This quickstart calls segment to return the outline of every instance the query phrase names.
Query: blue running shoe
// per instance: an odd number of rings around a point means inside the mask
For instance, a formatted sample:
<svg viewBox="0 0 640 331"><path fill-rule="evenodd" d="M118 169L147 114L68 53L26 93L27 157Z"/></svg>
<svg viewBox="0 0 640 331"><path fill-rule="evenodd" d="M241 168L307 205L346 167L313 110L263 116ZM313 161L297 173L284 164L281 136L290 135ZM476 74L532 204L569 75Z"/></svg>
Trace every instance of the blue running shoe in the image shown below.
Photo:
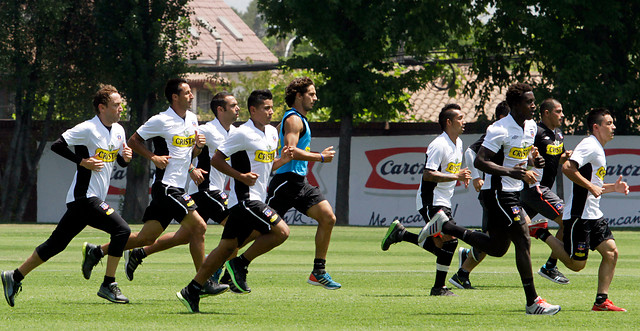
<svg viewBox="0 0 640 331"><path fill-rule="evenodd" d="M333 290L341 288L341 284L336 282L332 280L331 276L327 273L320 274L312 272L309 277L310 278L306 281L312 285L321 286L329 290Z"/></svg>

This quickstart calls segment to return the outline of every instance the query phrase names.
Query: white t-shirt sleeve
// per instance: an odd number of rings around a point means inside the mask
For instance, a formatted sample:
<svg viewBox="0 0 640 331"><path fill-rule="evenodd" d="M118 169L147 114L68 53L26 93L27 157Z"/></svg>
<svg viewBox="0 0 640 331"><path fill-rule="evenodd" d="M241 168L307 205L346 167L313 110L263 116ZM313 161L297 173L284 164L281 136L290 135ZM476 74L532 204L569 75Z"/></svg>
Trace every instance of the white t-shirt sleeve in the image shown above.
<svg viewBox="0 0 640 331"><path fill-rule="evenodd" d="M571 160L575 161L578 165L578 169L579 168L583 166L591 160L591 155L593 154L589 145L590 144L586 144L584 140L582 142L577 145L572 154L570 158L570 160Z"/></svg>
<svg viewBox="0 0 640 331"><path fill-rule="evenodd" d="M91 133L91 130L87 122L83 122L64 132L62 135L68 145L72 146L77 145L86 145L88 139Z"/></svg>
<svg viewBox="0 0 640 331"><path fill-rule="evenodd" d="M441 144L437 144L431 143L428 147L426 154L427 156L425 164L425 169L429 169L432 170L437 171L440 166L441 166L442 160L446 155L445 154L443 146Z"/></svg>
<svg viewBox="0 0 640 331"><path fill-rule="evenodd" d="M501 127L497 127L491 124L487 130L485 138L482 144L482 146L486 148L495 153L499 151L503 145L503 143L508 134L507 130Z"/></svg>
<svg viewBox="0 0 640 331"><path fill-rule="evenodd" d="M245 142L247 141L247 137L239 132L242 130L236 130L231 133L225 141L219 146L218 145L218 150L224 154L225 156L229 157L238 151L245 150Z"/></svg>
<svg viewBox="0 0 640 331"><path fill-rule="evenodd" d="M166 133L166 130L164 126L164 122L158 115L154 115L156 116L151 117L148 121L138 128L137 132L140 137L145 140L158 136L160 136L164 133Z"/></svg>
<svg viewBox="0 0 640 331"><path fill-rule="evenodd" d="M481 176L480 172L475 168L474 163L476 156L477 156L475 152L469 148L467 148L464 154L465 166L470 170L472 179L480 178Z"/></svg>

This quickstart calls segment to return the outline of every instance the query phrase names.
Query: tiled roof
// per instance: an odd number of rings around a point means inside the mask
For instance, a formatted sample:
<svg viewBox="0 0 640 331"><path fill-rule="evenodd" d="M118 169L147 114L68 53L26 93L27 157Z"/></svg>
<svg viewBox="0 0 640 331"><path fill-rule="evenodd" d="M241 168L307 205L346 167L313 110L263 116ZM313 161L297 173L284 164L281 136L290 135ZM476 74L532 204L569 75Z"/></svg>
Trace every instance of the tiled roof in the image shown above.
<svg viewBox="0 0 640 331"><path fill-rule="evenodd" d="M478 113L475 106L479 104L480 97L477 92L472 98L464 95L462 89L467 80L463 79L459 87L456 91L455 97L449 97L449 90L443 90L430 83L427 87L412 94L410 101L412 108L404 119L409 121L424 122L428 121L437 122L439 113L444 106L449 103L456 103L460 105L465 116L464 120L468 123L477 121ZM505 100L506 89L501 90L497 88L491 92L489 99L485 104L484 110L487 117L491 120L495 111L496 106L501 102ZM468 73L468 68L462 67L462 71Z"/></svg>
<svg viewBox="0 0 640 331"><path fill-rule="evenodd" d="M222 42L221 47L222 57L225 64L260 63L278 63L277 59L254 33L233 10L222 0L193 0L189 2L189 6L194 12L192 16L192 26L199 35L196 46L192 47L191 52L199 53L194 64L199 65L214 65L217 57L217 47L215 33L217 33ZM208 28L216 32L211 33Z"/></svg>

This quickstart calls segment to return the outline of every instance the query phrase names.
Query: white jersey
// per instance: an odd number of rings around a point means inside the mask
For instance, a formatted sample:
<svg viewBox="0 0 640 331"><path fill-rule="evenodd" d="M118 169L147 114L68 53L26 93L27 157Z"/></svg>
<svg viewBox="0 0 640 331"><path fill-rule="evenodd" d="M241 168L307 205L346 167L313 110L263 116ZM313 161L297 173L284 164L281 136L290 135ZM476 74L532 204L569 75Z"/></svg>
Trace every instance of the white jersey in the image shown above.
<svg viewBox="0 0 640 331"><path fill-rule="evenodd" d="M438 171L443 173L458 174L462 163L462 142L459 136L456 140L455 144L444 131L440 136L436 137L429 145L426 152L425 170L429 170ZM451 201L457 181L438 182L438 183L429 181L421 180L416 199L416 204L418 210L428 206L442 206L451 208Z"/></svg>
<svg viewBox="0 0 640 331"><path fill-rule="evenodd" d="M259 176L254 186L248 186L235 179L231 181L231 190L228 204L230 207L244 200L256 200L264 202L267 194L267 187L273 163L275 159L278 142L278 133L276 128L270 125L266 125L263 132L256 128L252 120L249 120L239 127L230 134L225 142L217 148L219 151L231 158L231 164L233 168L241 173L255 172Z"/></svg>
<svg viewBox="0 0 640 331"><path fill-rule="evenodd" d="M216 169L210 166L210 161L218 147L226 140L230 133L237 129L231 124L228 133L217 118L215 119L202 125L198 126L197 130L199 134L205 135L206 141L206 147L208 159L204 158L198 157L199 161L197 167L208 170L208 175L204 176L209 180L205 180L208 184L208 190L212 191L217 190L223 191L227 176ZM193 180L188 180L188 194L194 194L200 190ZM206 162L206 164L201 164L202 162Z"/></svg>
<svg viewBox="0 0 640 331"><path fill-rule="evenodd" d="M513 118L511 113L488 127L482 146L497 154L501 150L505 153L501 165L508 168L512 168L519 164L528 162L528 158L533 146L537 129L536 121L530 120L525 120L524 124L524 128L520 127ZM524 187L523 181L507 176L494 176L486 173L484 184L482 188L484 190L490 189L499 190L506 192L514 192L521 191Z"/></svg>
<svg viewBox="0 0 640 331"><path fill-rule="evenodd" d="M107 129L98 117L96 116L90 120L85 121L64 132L62 136L68 145L75 146L75 153L83 158L88 158L92 156L104 162L104 167L99 171L92 171L79 165L67 194L66 203L69 203L81 198L97 197L104 201L108 191L111 176L118 154L122 154L123 147L126 146L125 139L125 132L122 126L117 123L112 124L111 129Z"/></svg>
<svg viewBox="0 0 640 331"><path fill-rule="evenodd" d="M160 156L167 155L171 157L165 169L156 169L154 182L160 181L167 185L179 188L185 188L189 179L188 172L192 158L192 152L196 137L195 132L198 125L198 121L196 115L188 110L184 119L177 115L173 109L170 107L165 111L153 116L137 130L138 135L145 140L153 138L154 154Z"/></svg>
<svg viewBox="0 0 640 331"><path fill-rule="evenodd" d="M583 140L576 146L569 160L575 161L578 165L578 169L581 175L598 187L603 187L604 183L604 177L606 173L606 159L604 149L595 136L591 135ZM593 196L587 189L580 186L572 182L570 195L564 210L563 219L569 219L572 217L578 217L592 220L601 218L603 214L599 207L600 197Z"/></svg>

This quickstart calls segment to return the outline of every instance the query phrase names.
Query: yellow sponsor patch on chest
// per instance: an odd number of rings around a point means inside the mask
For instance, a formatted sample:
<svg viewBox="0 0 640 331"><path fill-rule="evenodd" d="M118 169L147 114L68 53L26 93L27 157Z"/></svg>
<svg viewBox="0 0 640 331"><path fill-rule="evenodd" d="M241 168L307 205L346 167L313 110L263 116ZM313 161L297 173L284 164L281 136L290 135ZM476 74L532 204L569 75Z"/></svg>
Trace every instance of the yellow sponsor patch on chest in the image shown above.
<svg viewBox="0 0 640 331"><path fill-rule="evenodd" d="M604 167L600 167L596 172L596 175L600 180L604 181L604 178L606 174L606 169Z"/></svg>
<svg viewBox="0 0 640 331"><path fill-rule="evenodd" d="M94 157L105 162L113 162L116 160L117 156L119 150L111 151L106 150L98 148L97 150L96 148L96 152Z"/></svg>
<svg viewBox="0 0 640 331"><path fill-rule="evenodd" d="M455 174L459 173L461 167L461 163L454 163L452 162L448 164L445 170L445 171L450 173Z"/></svg>
<svg viewBox="0 0 640 331"><path fill-rule="evenodd" d="M273 151L267 151L257 150L255 153L255 158L254 160L259 162L268 163L273 162L275 158L275 150Z"/></svg>
<svg viewBox="0 0 640 331"><path fill-rule="evenodd" d="M551 144L547 145L547 151L546 151L548 155L559 155L562 153L563 149L563 143L558 144L560 145L555 145Z"/></svg>
<svg viewBox="0 0 640 331"><path fill-rule="evenodd" d="M530 147L522 148L518 148L514 147L509 151L508 156L515 159L527 159L528 156L532 148L532 146L528 146Z"/></svg>
<svg viewBox="0 0 640 331"><path fill-rule="evenodd" d="M178 147L190 147L194 145L195 143L195 134L188 137L180 136L173 136L172 141L172 145Z"/></svg>

